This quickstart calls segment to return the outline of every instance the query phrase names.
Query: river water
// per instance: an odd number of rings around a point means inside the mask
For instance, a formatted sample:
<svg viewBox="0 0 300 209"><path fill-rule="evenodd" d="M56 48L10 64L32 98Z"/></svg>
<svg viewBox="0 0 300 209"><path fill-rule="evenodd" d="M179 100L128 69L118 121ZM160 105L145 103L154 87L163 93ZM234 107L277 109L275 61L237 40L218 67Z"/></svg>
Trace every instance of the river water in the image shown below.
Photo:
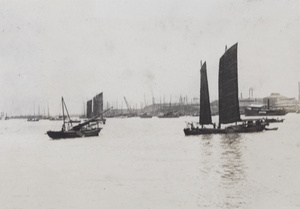
<svg viewBox="0 0 300 209"><path fill-rule="evenodd" d="M44 133L48 130L57 130L61 128L61 121L52 121L42 120L38 122L30 122L14 119L0 122L0 209L80 209L85 208L94 209L162 209L227 208L262 208L300 208L300 114L287 114L283 123L271 124L280 128L276 131L267 131L259 133L195 136L184 137L183 129L186 121L197 121L195 117L183 117L170 119L108 118L99 137L82 138L59 140L52 140Z"/></svg>

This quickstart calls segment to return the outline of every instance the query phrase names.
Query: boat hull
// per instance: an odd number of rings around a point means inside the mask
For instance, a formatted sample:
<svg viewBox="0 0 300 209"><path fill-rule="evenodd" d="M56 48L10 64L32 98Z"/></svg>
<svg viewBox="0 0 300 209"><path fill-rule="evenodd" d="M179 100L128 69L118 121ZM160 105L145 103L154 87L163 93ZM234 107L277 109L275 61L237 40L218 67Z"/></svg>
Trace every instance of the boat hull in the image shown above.
<svg viewBox="0 0 300 209"><path fill-rule="evenodd" d="M192 129L190 128L186 128L185 127L184 132L186 136L192 135L196 135L213 134L218 134L225 133L225 129L221 129L205 128L198 128L198 129L196 128Z"/></svg>
<svg viewBox="0 0 300 209"><path fill-rule="evenodd" d="M146 115L148 116L138 116L141 118L152 118L152 116L150 115Z"/></svg>
<svg viewBox="0 0 300 209"><path fill-rule="evenodd" d="M74 130L66 131L48 131L47 134L50 138L55 139L61 139L72 138L85 137L98 136L100 131L101 131L101 128L96 128L96 129L75 131Z"/></svg>
<svg viewBox="0 0 300 209"><path fill-rule="evenodd" d="M285 120L283 119L266 119L264 120L268 123L281 123Z"/></svg>
<svg viewBox="0 0 300 209"><path fill-rule="evenodd" d="M174 115L170 116L158 116L158 118L177 118L181 117L177 115Z"/></svg>
<svg viewBox="0 0 300 209"><path fill-rule="evenodd" d="M235 125L233 126L229 126L225 128L225 133L245 133L256 132L260 132L264 130L265 130L265 125L254 125L250 126L244 125Z"/></svg>
<svg viewBox="0 0 300 209"><path fill-rule="evenodd" d="M266 130L265 125L255 125L251 126L239 125L235 125L233 126L229 126L224 129L203 128L186 128L185 127L184 132L186 136L193 135L197 135L214 134L218 134L237 133L247 133L256 132L260 132Z"/></svg>

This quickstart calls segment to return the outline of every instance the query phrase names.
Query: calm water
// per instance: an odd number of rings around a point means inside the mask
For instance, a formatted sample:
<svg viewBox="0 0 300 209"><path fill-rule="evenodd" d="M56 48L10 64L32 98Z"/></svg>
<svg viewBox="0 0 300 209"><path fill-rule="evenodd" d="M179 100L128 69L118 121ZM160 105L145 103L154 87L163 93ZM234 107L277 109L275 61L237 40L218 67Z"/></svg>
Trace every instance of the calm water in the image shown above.
<svg viewBox="0 0 300 209"><path fill-rule="evenodd" d="M61 121L50 121L28 122L24 120L0 121L0 197L1 209L80 209L84 208L95 209L158 209L228 208L300 208L300 114L287 114L283 123L271 125L279 127L278 131L269 131L261 133L243 134L197 136L185 137L183 131L186 121L197 120L197 118L184 117L175 119L160 119L156 118L148 119L133 118L127 119L108 119L99 137L82 138L52 141L44 133L48 130L61 129Z"/></svg>

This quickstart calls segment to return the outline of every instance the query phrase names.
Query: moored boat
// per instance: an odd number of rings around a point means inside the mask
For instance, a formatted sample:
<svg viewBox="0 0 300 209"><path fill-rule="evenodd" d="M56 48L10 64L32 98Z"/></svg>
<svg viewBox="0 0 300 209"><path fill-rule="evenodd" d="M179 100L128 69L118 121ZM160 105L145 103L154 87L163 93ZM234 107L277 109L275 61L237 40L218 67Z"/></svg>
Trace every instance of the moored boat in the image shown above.
<svg viewBox="0 0 300 209"><path fill-rule="evenodd" d="M8 120L10 118L6 115L8 114L4 115L3 111L2 113L1 111L0 120Z"/></svg>
<svg viewBox="0 0 300 209"><path fill-rule="evenodd" d="M39 118L35 117L30 117L32 118L28 118L27 121L32 122L38 122L39 120Z"/></svg>
<svg viewBox="0 0 300 209"><path fill-rule="evenodd" d="M62 129L59 131L47 131L48 136L53 139L61 139L70 138L85 137L98 136L102 128L99 127L99 122L98 115L86 121L75 126L73 126L72 120L71 120L65 103L63 98L62 97L62 102L63 122ZM65 109L69 120L67 122L65 119L64 111Z"/></svg>
<svg viewBox="0 0 300 209"><path fill-rule="evenodd" d="M273 118L264 118L264 120L268 123L282 123L284 120L285 119Z"/></svg>
<svg viewBox="0 0 300 209"><path fill-rule="evenodd" d="M156 116L159 118L179 118L180 117L179 114L172 112L167 112L167 113L160 115Z"/></svg>
<svg viewBox="0 0 300 209"><path fill-rule="evenodd" d="M139 117L142 118L152 118L152 115L150 115L147 113L142 113L144 114L140 114Z"/></svg>

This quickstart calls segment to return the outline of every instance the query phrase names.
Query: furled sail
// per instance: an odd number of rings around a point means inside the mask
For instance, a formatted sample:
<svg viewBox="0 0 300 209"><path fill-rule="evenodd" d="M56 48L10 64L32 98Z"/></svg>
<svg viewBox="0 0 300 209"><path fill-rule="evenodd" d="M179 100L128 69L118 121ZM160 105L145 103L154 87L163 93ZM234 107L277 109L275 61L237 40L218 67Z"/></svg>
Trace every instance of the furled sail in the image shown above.
<svg viewBox="0 0 300 209"><path fill-rule="evenodd" d="M88 100L90 101L87 101L87 118L89 118L93 117L92 104L93 103L92 100Z"/></svg>
<svg viewBox="0 0 300 209"><path fill-rule="evenodd" d="M100 113L103 113L103 92L99 93L101 94L96 95L93 99L93 115L94 117L100 114L100 118L103 119L103 114Z"/></svg>
<svg viewBox="0 0 300 209"><path fill-rule="evenodd" d="M238 97L238 74L237 69L238 71L237 60L237 43L228 49L220 59L219 66L219 124L224 123L223 124L235 122L240 120L239 104Z"/></svg>
<svg viewBox="0 0 300 209"><path fill-rule="evenodd" d="M210 124L212 123L211 116L210 100L209 97L208 84L206 68L206 63L205 61L201 68L200 73L200 81L201 79L200 86L200 110L199 123L202 124Z"/></svg>

